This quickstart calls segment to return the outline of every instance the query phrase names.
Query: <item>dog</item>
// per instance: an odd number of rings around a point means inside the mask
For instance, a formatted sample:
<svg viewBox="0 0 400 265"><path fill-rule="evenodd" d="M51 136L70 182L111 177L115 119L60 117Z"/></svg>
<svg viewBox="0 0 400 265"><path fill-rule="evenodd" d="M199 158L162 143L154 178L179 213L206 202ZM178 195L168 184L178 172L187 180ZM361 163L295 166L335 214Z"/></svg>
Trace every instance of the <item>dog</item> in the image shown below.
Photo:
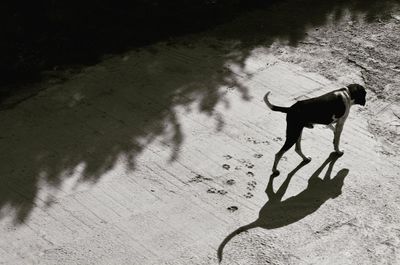
<svg viewBox="0 0 400 265"><path fill-rule="evenodd" d="M344 124L349 114L350 107L355 104L364 106L366 102L366 90L362 85L356 84L351 84L346 87L335 90L317 97L299 101L294 104L290 107L282 107L271 104L268 99L270 92L267 92L264 97L264 101L271 110L282 112L287 114L286 119L287 124L286 131L286 139L282 148L276 153L272 171L274 175L279 175L278 164L284 153L287 151L296 143L295 150L304 160L310 162L311 158L304 155L301 149L301 139L303 127L312 128L314 124L319 124L328 125L334 132L334 136L333 143L335 152L342 156L344 152L339 149L340 138ZM335 122L337 127L332 127Z"/></svg>

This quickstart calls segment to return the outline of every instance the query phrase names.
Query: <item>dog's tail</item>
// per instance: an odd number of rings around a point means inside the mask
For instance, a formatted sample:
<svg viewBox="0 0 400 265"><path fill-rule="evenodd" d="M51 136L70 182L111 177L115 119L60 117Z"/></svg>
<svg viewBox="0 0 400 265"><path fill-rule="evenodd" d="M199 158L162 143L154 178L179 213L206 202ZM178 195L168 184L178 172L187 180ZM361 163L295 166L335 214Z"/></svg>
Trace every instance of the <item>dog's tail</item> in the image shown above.
<svg viewBox="0 0 400 265"><path fill-rule="evenodd" d="M217 252L218 262L221 263L223 255L223 250L225 246L232 238L241 233L260 226L258 220L255 221L247 225L240 227L227 236L219 246Z"/></svg>
<svg viewBox="0 0 400 265"><path fill-rule="evenodd" d="M283 107L274 105L269 102L268 97L270 93L271 92L267 92L264 97L264 101L269 108L274 111L277 111L286 113L290 110L289 109L288 107Z"/></svg>

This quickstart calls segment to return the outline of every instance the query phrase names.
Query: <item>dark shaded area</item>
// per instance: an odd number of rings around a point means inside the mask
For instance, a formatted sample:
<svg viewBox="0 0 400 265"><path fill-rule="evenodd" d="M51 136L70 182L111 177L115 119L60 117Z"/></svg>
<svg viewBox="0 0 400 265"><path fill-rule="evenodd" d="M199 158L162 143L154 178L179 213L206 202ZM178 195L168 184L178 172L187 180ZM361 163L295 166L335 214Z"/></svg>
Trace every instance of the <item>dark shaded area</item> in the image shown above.
<svg viewBox="0 0 400 265"><path fill-rule="evenodd" d="M159 41L212 28L217 25L231 21L253 10L246 19L248 23L244 24L240 22L229 29L216 32L216 37L226 39L238 39L244 41L263 41L267 37L269 42L277 39L288 39L294 46L298 40L304 37L305 30L308 26L325 24L328 13L333 13L338 19L342 14L344 9L349 8L354 14L365 13L369 19L385 16L395 1L351 0L324 1L318 0L288 0L284 1L264 0L183 0L163 1L151 0L117 1L106 0L94 1L65 1L42 0L32 2L10 1L0 3L0 32L2 40L0 44L0 101L23 84L41 79L44 70L59 71L94 64L107 54L116 54L135 47L141 47Z"/></svg>
<svg viewBox="0 0 400 265"><path fill-rule="evenodd" d="M12 111L0 111L1 126L0 137L0 208L16 209L16 223L22 222L28 217L42 185L49 185L55 188L55 194L62 183L77 173L80 177L80 181L95 183L121 159L127 162L129 170L135 171L137 164L136 157L155 140L163 142L164 150L152 150L154 161L148 161L148 165L151 169L157 161L174 161L178 157L180 148L185 138L178 116L177 107L184 107L190 117L190 111L200 112L217 121L214 130L220 130L224 124L214 109L217 104L230 105L224 98L226 87L234 87L241 95L244 101L248 99L247 90L224 66L225 57L217 57L215 53L208 55L213 49L206 46L193 47L162 45L147 51L134 52L103 62L101 67L95 67L65 83L59 84L41 94ZM51 203L52 198L39 198L47 204Z"/></svg>
<svg viewBox="0 0 400 265"><path fill-rule="evenodd" d="M166 8L152 7L148 1L139 2L142 9L136 9L114 2L97 2L91 5L84 2L50 1L41 1L25 5L14 2L7 6L3 3L2 30L5 41L1 43L1 68L3 84L30 76L35 76L43 70L58 66L62 69L77 64L92 64L100 60L105 53L117 53L136 45L145 45L155 41L212 27L219 23L231 21L188 41L171 39L161 51L149 45L146 52L131 52L126 60L117 56L112 61L72 76L68 81L60 80L19 108L8 111L14 104L1 108L0 153L0 217L11 210L15 211L17 224L26 220L35 204L41 186L46 185L57 190L64 181L74 174L80 175L80 180L94 183L122 157L127 157L133 171L137 165L137 157L156 139L160 139L171 153L167 154L154 150L155 157L171 161L179 157L179 150L185 139L176 112L177 107L187 107L197 102L198 111L218 121L217 129L221 129L224 121L213 111L218 104L230 105L224 97L223 85L237 90L245 101L248 97L248 89L242 85L237 76L225 68L227 61L241 66L254 47L271 44L275 40L285 40L294 45L304 37L307 28L325 24L328 16L334 13L337 20L348 7L353 15L366 14L370 19L384 17L392 8L394 1L342 1L290 0L262 5L257 4L258 10L243 12L248 8L236 8L238 13L233 12L225 2L208 3L199 9L191 2L177 2L159 3ZM213 45L199 43L202 36L211 39L217 39ZM183 12L179 17L171 16L183 9L184 4L195 13ZM224 16L207 11L214 4ZM186 27L186 19L200 26ZM210 12L216 20L209 19ZM174 23L163 23L170 20L169 15ZM52 199L40 198L50 203ZM4 90L3 96L10 92Z"/></svg>
<svg viewBox="0 0 400 265"><path fill-rule="evenodd" d="M312 175L309 179L307 188L298 194L283 201L281 200L285 194L291 179L307 162L303 161L294 169L289 174L283 183L275 193L273 187L273 181L276 176L273 173L270 177L266 191L268 197L268 201L262 208L259 213L259 218L255 221L239 228L226 237L220 245L218 249L218 260L222 261L223 250L226 244L235 236L250 229L256 228L273 229L289 225L302 219L314 212L329 199L333 199L340 195L344 180L348 173L349 169L342 169L337 173L335 177L331 178L331 174L335 163L339 157L334 151ZM329 166L322 180L319 176L323 170L329 163Z"/></svg>
<svg viewBox="0 0 400 265"><path fill-rule="evenodd" d="M13 1L1 4L1 33L2 39L0 69L2 76L0 80L0 85L14 82L36 80L40 77L40 72L44 70L61 70L71 66L75 66L93 64L102 59L102 55L120 53L130 48L144 46L154 42L206 29L228 20L255 5L259 1L227 0L176 0L168 1L146 0L120 1L103 0L95 1L65 1L42 0L30 2Z"/></svg>

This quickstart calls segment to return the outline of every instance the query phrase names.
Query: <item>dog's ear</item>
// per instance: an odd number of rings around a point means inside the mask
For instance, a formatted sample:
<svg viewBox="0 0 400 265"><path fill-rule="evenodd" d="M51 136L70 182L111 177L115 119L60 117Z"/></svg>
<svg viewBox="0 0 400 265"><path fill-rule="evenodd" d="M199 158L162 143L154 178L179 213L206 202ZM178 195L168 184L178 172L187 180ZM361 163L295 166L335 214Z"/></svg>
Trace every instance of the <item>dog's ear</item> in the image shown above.
<svg viewBox="0 0 400 265"><path fill-rule="evenodd" d="M354 103L357 104L364 106L366 102L366 91L364 87L358 84L351 84L346 87L349 89L351 99L354 100Z"/></svg>

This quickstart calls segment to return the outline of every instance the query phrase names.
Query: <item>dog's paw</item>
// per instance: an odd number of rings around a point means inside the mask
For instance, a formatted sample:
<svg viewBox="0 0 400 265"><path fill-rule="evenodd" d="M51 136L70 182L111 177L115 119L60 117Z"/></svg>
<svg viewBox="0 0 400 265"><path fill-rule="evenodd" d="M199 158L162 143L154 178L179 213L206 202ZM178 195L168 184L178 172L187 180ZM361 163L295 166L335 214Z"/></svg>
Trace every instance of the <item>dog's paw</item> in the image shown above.
<svg viewBox="0 0 400 265"><path fill-rule="evenodd" d="M277 176L281 173L280 172L279 170L272 170L272 176L276 177Z"/></svg>

